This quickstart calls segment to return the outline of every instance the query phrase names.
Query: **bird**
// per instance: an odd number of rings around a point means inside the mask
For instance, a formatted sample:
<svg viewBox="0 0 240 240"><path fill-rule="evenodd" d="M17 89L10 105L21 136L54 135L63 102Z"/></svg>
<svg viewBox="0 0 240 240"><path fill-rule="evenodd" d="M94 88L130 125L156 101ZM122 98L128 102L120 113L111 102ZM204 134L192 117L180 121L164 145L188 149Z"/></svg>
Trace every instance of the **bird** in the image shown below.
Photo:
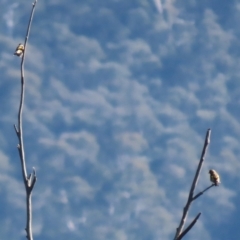
<svg viewBox="0 0 240 240"><path fill-rule="evenodd" d="M220 176L219 175L215 170L211 169L212 170L209 170L210 177L210 181L214 183L215 186L218 186L220 183Z"/></svg>
<svg viewBox="0 0 240 240"><path fill-rule="evenodd" d="M20 43L17 47L14 53L14 55L19 56L17 57L21 57L22 53L23 55L24 49L24 45Z"/></svg>

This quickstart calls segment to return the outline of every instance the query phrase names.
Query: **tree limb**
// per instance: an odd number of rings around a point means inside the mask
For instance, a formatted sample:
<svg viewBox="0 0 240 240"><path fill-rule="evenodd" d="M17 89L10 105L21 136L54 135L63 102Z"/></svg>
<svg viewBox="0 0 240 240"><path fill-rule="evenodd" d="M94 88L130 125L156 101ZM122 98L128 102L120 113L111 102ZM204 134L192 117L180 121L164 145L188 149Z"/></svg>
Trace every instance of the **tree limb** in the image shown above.
<svg viewBox="0 0 240 240"><path fill-rule="evenodd" d="M24 146L23 136L22 117L24 101L25 91L25 87L24 66L25 56L31 25L37 0L35 0L33 4L32 5L32 9L29 21L26 35L24 45L24 49L21 62L21 92L19 109L18 116L18 126L14 125L15 131L19 141L18 148L21 164L23 181L25 186L26 194L26 204L27 218L26 229L25 227L26 233L26 238L29 240L33 240L32 229L32 207L31 198L32 190L34 186L37 179L35 170L33 170L33 173L31 179L31 183L29 186L29 180L27 176L26 164Z"/></svg>
<svg viewBox="0 0 240 240"><path fill-rule="evenodd" d="M203 194L205 192L211 188L212 187L216 185L214 184L211 185L204 190L200 192L192 198L192 202L193 201Z"/></svg>
<svg viewBox="0 0 240 240"><path fill-rule="evenodd" d="M188 232L190 231L193 226L194 226L201 214L202 213L199 213L187 228L181 233L177 239L177 240L181 240L187 233Z"/></svg>
<svg viewBox="0 0 240 240"><path fill-rule="evenodd" d="M204 144L200 160L197 168L196 173L193 180L191 188L189 192L189 194L187 202L183 210L182 218L178 227L176 230L176 234L175 235L174 240L178 240L180 235L181 235L183 228L185 224L189 209L190 209L191 204L194 199L193 194L194 196L194 191L196 187L200 173L203 163L204 162L207 149L210 142L211 129L208 129L206 135ZM196 197L195 198L196 200Z"/></svg>

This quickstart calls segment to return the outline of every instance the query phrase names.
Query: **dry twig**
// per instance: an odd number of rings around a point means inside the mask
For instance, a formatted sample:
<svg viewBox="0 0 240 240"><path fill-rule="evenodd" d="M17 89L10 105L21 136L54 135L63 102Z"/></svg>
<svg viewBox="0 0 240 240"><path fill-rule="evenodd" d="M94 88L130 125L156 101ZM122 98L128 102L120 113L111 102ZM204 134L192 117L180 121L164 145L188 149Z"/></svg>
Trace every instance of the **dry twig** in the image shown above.
<svg viewBox="0 0 240 240"><path fill-rule="evenodd" d="M179 225L177 229L176 228L176 233L174 239L174 240L178 240L182 239L182 238L194 225L198 219L200 217L201 213L199 213L187 228L183 231L184 226L186 221L189 210L192 202L196 199L206 191L212 187L213 185L207 188L203 191L194 196L194 193L198 180L205 157L208 146L210 142L210 137L211 131L212 130L208 129L206 135L204 144L201 156L197 170L194 178L192 184L189 194L187 202L183 210L183 214Z"/></svg>
<svg viewBox="0 0 240 240"><path fill-rule="evenodd" d="M35 0L33 4L31 13L29 21L26 35L24 45L24 49L21 62L21 93L19 109L18 116L18 126L14 125L15 130L19 141L18 146L18 150L21 162L22 174L26 192L26 208L27 216L26 229L25 227L26 233L26 238L29 240L33 240L32 229L32 209L31 194L37 179L35 170L33 167L33 172L28 176L26 168L26 164L24 148L23 136L22 119L22 115L24 102L25 88L24 66L25 55L27 47L28 38L29 38L30 29L37 0Z"/></svg>

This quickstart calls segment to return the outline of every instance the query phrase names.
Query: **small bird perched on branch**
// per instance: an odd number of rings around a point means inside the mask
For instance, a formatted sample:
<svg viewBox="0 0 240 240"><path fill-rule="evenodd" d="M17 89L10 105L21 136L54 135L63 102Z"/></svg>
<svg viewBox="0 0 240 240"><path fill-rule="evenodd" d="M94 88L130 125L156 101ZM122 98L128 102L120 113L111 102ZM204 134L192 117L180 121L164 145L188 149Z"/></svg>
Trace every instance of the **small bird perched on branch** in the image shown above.
<svg viewBox="0 0 240 240"><path fill-rule="evenodd" d="M210 181L214 183L215 186L218 186L220 183L220 176L219 175L215 170L211 169L212 170L209 170L210 177Z"/></svg>
<svg viewBox="0 0 240 240"><path fill-rule="evenodd" d="M21 57L22 53L23 55L24 49L24 45L20 43L17 47L14 54L15 55L19 57Z"/></svg>

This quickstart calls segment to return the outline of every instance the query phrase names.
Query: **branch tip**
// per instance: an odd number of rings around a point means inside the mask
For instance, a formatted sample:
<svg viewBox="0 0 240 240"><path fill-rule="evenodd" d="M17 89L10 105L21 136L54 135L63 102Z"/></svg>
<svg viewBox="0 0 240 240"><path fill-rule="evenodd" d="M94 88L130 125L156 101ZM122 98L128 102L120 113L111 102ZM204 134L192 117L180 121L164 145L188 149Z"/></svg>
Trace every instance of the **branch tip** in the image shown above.
<svg viewBox="0 0 240 240"><path fill-rule="evenodd" d="M18 131L16 124L14 124L14 128L17 135L18 137L19 133L19 129Z"/></svg>
<svg viewBox="0 0 240 240"><path fill-rule="evenodd" d="M207 132L206 137L206 141L209 145L210 141L211 129L208 129Z"/></svg>
<svg viewBox="0 0 240 240"><path fill-rule="evenodd" d="M33 175L36 176L36 171L34 166L33 169Z"/></svg>

